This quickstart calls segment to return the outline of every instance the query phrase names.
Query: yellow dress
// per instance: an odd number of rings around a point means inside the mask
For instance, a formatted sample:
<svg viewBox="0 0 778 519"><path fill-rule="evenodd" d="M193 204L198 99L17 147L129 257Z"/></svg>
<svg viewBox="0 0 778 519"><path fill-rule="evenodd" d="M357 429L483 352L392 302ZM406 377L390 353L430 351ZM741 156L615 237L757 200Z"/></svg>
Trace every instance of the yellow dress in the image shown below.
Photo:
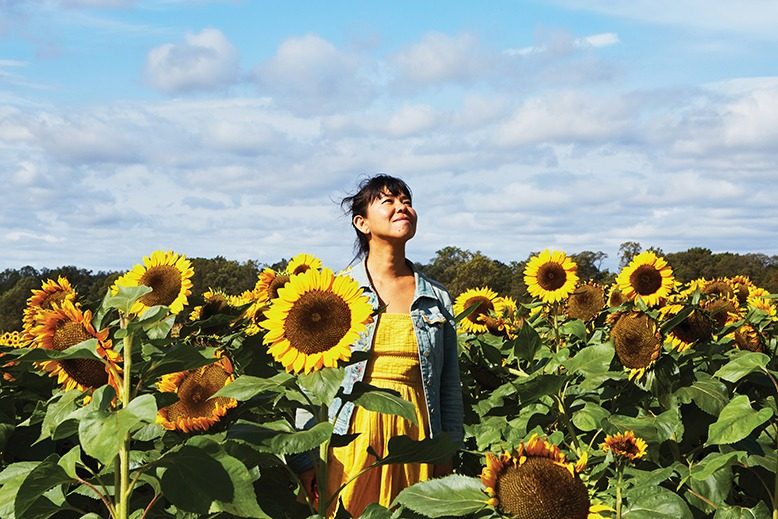
<svg viewBox="0 0 778 519"><path fill-rule="evenodd" d="M329 461L328 486L330 496L340 486L366 467L375 462L375 458L367 453L368 444L382 457L388 453L388 440L394 436L406 435L418 441L428 436L427 414L420 369L418 348L410 314L382 313L376 325L373 352L366 368L364 381L378 387L393 389L416 406L419 427L399 416L368 411L356 405L352 415L349 433L360 433L358 437L347 446L332 449ZM401 490L417 482L430 479L432 475L432 465L415 463L387 465L370 470L345 487L340 496L347 511L354 517L359 517L367 505L376 502L387 507ZM329 512L335 513L334 506Z"/></svg>

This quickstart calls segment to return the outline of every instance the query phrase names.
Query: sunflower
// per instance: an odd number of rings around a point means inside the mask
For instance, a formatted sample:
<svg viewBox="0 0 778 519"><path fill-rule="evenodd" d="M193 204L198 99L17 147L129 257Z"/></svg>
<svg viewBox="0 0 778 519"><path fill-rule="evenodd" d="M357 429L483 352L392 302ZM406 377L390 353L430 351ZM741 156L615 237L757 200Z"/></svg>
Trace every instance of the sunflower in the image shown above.
<svg viewBox="0 0 778 519"><path fill-rule="evenodd" d="M490 498L487 503L518 519L552 518L585 519L590 515L590 503L586 487L576 474L573 464L567 462L565 456L558 447L543 439L533 436L527 443L522 442L515 454L504 452L499 457L487 452L485 468L481 472L481 480Z"/></svg>
<svg viewBox="0 0 778 519"><path fill-rule="evenodd" d="M46 312L42 322L33 328L30 333L34 336L34 346L50 350L63 351L86 340L97 339L98 343L96 352L103 360L77 358L61 360L51 360L42 362L40 367L46 371L68 390L76 388L85 391L98 388L109 383L119 395L119 377L121 358L112 348L112 344L108 337L108 328L97 332L92 324L92 313L88 310L83 311L67 299L59 306Z"/></svg>
<svg viewBox="0 0 778 519"><path fill-rule="evenodd" d="M762 312L768 316L774 321L778 320L778 313L776 310L776 306L772 299L769 298L769 292L763 288L753 287L751 290L747 299L747 305L749 309L756 310Z"/></svg>
<svg viewBox="0 0 778 519"><path fill-rule="evenodd" d="M112 293L117 295L119 287L133 287L143 285L153 288L151 292L141 297L131 308L131 313L139 314L151 306L164 305L169 307L171 313L176 314L180 313L188 302L187 298L191 293L192 284L191 278L194 274L190 261L183 256L171 251L155 251L149 256L143 257L143 264L136 265L128 272L117 279L112 288Z"/></svg>
<svg viewBox="0 0 778 519"><path fill-rule="evenodd" d="M708 296L714 296L730 298L736 295L731 283L727 279L721 278L707 281L701 288L702 293Z"/></svg>
<svg viewBox="0 0 778 519"><path fill-rule="evenodd" d="M23 331L28 332L40 322L40 315L66 300L75 303L77 294L66 277L59 276L56 282L50 279L43 282L40 290L32 290L32 295L27 299L27 303L23 317Z"/></svg>
<svg viewBox="0 0 778 519"><path fill-rule="evenodd" d="M366 323L370 320L373 309L356 281L346 276L335 276L331 269L311 269L292 277L286 286L278 290L278 298L274 299L265 314L266 319L259 324L268 331L263 340L269 347L268 352L291 373L309 372L326 367L336 367L339 360L350 359L350 346L366 328Z"/></svg>
<svg viewBox="0 0 778 519"><path fill-rule="evenodd" d="M747 350L754 352L762 352L764 348L763 343L758 332L751 324L745 323L738 328L732 335L736 346L740 349Z"/></svg>
<svg viewBox="0 0 778 519"><path fill-rule="evenodd" d="M614 308L620 306L628 300L618 288L618 284L614 282L609 289L608 303L608 307Z"/></svg>
<svg viewBox="0 0 778 519"><path fill-rule="evenodd" d="M601 444L601 448L606 452L611 452L615 457L619 458L628 459L632 461L643 458L646 454L647 444L642 438L636 437L633 431L628 431L606 436L605 441Z"/></svg>
<svg viewBox="0 0 778 519"><path fill-rule="evenodd" d="M292 258L287 265L286 272L289 275L294 275L302 273L310 269L314 269L318 270L322 268L322 263L320 259L310 254L304 253L300 253Z"/></svg>
<svg viewBox="0 0 778 519"><path fill-rule="evenodd" d="M568 298L566 305L566 314L571 318L580 320L586 322L593 320L605 306L604 288L600 285L591 281L580 285L575 290Z"/></svg>
<svg viewBox="0 0 778 519"><path fill-rule="evenodd" d="M654 364L660 353L661 347L661 338L652 319L648 315L638 312L630 312L620 316L613 326L610 335L617 355L622 365L630 371L629 378L641 379L646 370Z"/></svg>
<svg viewBox="0 0 778 519"><path fill-rule="evenodd" d="M489 331L487 326L484 321L487 316L495 310L495 304L498 299L498 294L487 287L466 290L456 298L453 308L455 315L460 314L472 306L477 305L475 309L463 319L459 323L460 330L465 333L486 333Z"/></svg>
<svg viewBox="0 0 778 519"><path fill-rule="evenodd" d="M741 319L742 315L736 297L714 297L703 302L701 306L713 322L717 330L718 330Z"/></svg>
<svg viewBox="0 0 778 519"><path fill-rule="evenodd" d="M697 341L703 342L711 339L713 328L711 321L701 310L694 308L688 316L670 330L664 340L674 349L680 352L684 351L691 347ZM663 321L670 320L684 310L685 306L678 302L670 302L659 310L660 317Z"/></svg>
<svg viewBox="0 0 778 519"><path fill-rule="evenodd" d="M156 422L169 430L178 430L186 433L198 430L205 431L225 416L228 410L237 406L237 401L233 399L224 397L209 398L220 389L235 379L233 365L226 356L222 356L211 364L196 369L164 375L157 384L157 388L163 392L175 392L180 400L158 410Z"/></svg>
<svg viewBox="0 0 778 519"><path fill-rule="evenodd" d="M210 289L203 293L204 304L195 306L191 312L189 318L190 321L206 320L215 315L225 313L250 302L242 296L234 296L226 294L224 291Z"/></svg>
<svg viewBox="0 0 778 519"><path fill-rule="evenodd" d="M491 314L482 317L483 322L491 334L512 340L516 337L519 330L523 325L523 319L518 316L518 307L516 301L507 295L506 297L497 297L494 301L494 310L493 315Z"/></svg>
<svg viewBox="0 0 778 519"><path fill-rule="evenodd" d="M674 287L674 279L672 269L668 263L662 258L657 256L651 251L646 251L635 256L629 264L619 274L616 279L619 289L628 299L633 300L639 296L646 305L650 307L658 305L662 299L667 297Z"/></svg>
<svg viewBox="0 0 778 519"><path fill-rule="evenodd" d="M253 291L255 299L260 302L266 302L278 297L278 290L283 287L290 280L290 276L285 273L281 273L269 268L265 268L259 275Z"/></svg>
<svg viewBox="0 0 778 519"><path fill-rule="evenodd" d="M546 303L551 303L561 301L573 292L578 281L577 266L575 262L560 251L551 251L547 249L530 259L524 271L524 280L530 294Z"/></svg>
<svg viewBox="0 0 778 519"><path fill-rule="evenodd" d="M15 331L0 333L0 346L4 346L14 348L27 348L30 344L30 338L23 332ZM12 374L3 370L10 368L18 364L16 361L9 361L0 365L3 380L10 382L17 380ZM0 352L0 359L5 355Z"/></svg>
<svg viewBox="0 0 778 519"><path fill-rule="evenodd" d="M757 288L747 276L741 275L737 275L727 279L733 291L741 305L746 303L752 289Z"/></svg>

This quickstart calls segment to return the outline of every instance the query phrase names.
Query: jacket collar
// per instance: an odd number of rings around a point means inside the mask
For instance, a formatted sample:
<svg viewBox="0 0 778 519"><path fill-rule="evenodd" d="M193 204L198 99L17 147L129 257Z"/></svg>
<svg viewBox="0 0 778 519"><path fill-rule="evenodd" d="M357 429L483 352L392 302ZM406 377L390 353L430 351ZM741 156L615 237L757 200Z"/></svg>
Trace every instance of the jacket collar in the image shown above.
<svg viewBox="0 0 778 519"><path fill-rule="evenodd" d="M406 259L406 262L413 272L415 280L415 285L414 302L420 298L425 297L436 299L436 295L430 282L423 274L419 272L415 265L410 261ZM361 287L375 293L375 291L371 285L367 271L366 262L367 258L366 256L355 265L349 273L353 279L357 281Z"/></svg>

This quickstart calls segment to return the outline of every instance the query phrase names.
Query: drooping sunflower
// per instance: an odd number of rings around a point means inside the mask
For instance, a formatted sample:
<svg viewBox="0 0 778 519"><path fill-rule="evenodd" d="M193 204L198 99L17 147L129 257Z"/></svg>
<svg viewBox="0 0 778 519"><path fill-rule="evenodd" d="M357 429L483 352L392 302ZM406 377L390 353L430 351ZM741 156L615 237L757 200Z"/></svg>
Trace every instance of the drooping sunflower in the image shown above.
<svg viewBox="0 0 778 519"><path fill-rule="evenodd" d="M265 268L259 275L253 291L255 299L260 302L266 302L278 297L278 290L286 285L290 278L289 274L281 273L269 268Z"/></svg>
<svg viewBox="0 0 778 519"><path fill-rule="evenodd" d="M612 308L618 307L627 301L627 299L622 292L618 289L618 283L614 282L614 283L610 285L609 291L608 302L608 306Z"/></svg>
<svg viewBox="0 0 778 519"><path fill-rule="evenodd" d="M742 305L746 303L752 289L757 288L748 276L741 275L737 275L727 279L733 290L740 304Z"/></svg>
<svg viewBox="0 0 778 519"><path fill-rule="evenodd" d="M292 258L287 265L286 272L289 275L293 275L300 274L312 268L317 270L322 268L322 263L320 259L308 253L300 253Z"/></svg>
<svg viewBox="0 0 778 519"><path fill-rule="evenodd" d="M80 359L51 360L42 362L40 367L46 371L68 390L76 388L85 391L98 388L106 384L113 386L118 396L120 390L118 377L121 370L121 357L112 348L112 344L108 336L108 328L97 332L92 324L92 313L88 310L83 311L68 300L64 300L61 304L46 312L42 322L31 330L36 347L52 350L63 351L86 340L97 339L98 343L96 351L103 361L92 359Z"/></svg>
<svg viewBox="0 0 778 519"><path fill-rule="evenodd" d="M565 456L558 447L543 439L534 436L527 443L522 442L515 454L504 452L499 457L487 452L485 468L481 472L481 480L489 497L488 504L518 519L555 518L578 519L588 519L590 512L590 502L586 487L576 474L574 464L568 463Z"/></svg>
<svg viewBox="0 0 778 519"><path fill-rule="evenodd" d="M722 328L737 321L743 316L735 297L714 297L704 301L701 305L701 307L712 321L714 325L714 332L718 332Z"/></svg>
<svg viewBox="0 0 778 519"><path fill-rule="evenodd" d="M778 313L774 300L769 298L769 292L762 288L753 286L747 299L747 305L749 309L765 313L773 321L778 320Z"/></svg>
<svg viewBox="0 0 778 519"><path fill-rule="evenodd" d="M566 308L566 314L573 319L579 319L584 322L588 322L597 317L605 305L605 299L604 290L601 285L590 281L586 283L579 285L567 299Z"/></svg>
<svg viewBox="0 0 778 519"><path fill-rule="evenodd" d="M206 320L215 315L228 312L250 302L242 296L234 296L226 294L224 291L210 289L203 293L204 304L196 306L192 309L189 318L190 321Z"/></svg>
<svg viewBox="0 0 778 519"><path fill-rule="evenodd" d="M713 327L712 322L700 309L694 308L688 316L670 330L665 337L665 342L669 344L672 348L680 352L686 351L696 342L704 342L712 339L712 335ZM662 321L667 321L673 318L683 311L685 307L679 300L667 304L659 309L659 314Z"/></svg>
<svg viewBox="0 0 778 519"><path fill-rule="evenodd" d="M483 322L486 326L489 332L494 335L504 337L510 340L514 339L523 325L523 320L518 314L518 307L516 302L511 296L497 297L494 302L494 310L493 315L491 314L482 317Z"/></svg>
<svg viewBox="0 0 778 519"><path fill-rule="evenodd" d="M623 433L618 433L611 435L607 435L601 447L604 451L613 453L614 457L626 459L633 461L645 457L647 448L647 444L642 438L636 437L633 431L626 431Z"/></svg>
<svg viewBox="0 0 778 519"><path fill-rule="evenodd" d="M664 259L649 251L645 251L635 256L629 264L617 275L616 282L620 291L630 300L640 297L647 306L652 307L657 305L671 293L675 283L672 268Z"/></svg>
<svg viewBox="0 0 778 519"><path fill-rule="evenodd" d="M762 352L764 349L763 342L757 330L750 323L744 323L731 335L737 348L747 350L754 352Z"/></svg>
<svg viewBox="0 0 778 519"><path fill-rule="evenodd" d="M235 379L233 365L226 356L222 356L213 363L196 369L164 375L157 384L157 388L163 392L175 392L180 400L158 410L156 422L169 430L178 430L186 433L198 430L203 431L207 430L225 416L228 410L237 406L237 401L233 399L224 397L209 398L220 389Z"/></svg>
<svg viewBox="0 0 778 519"><path fill-rule="evenodd" d="M176 314L180 313L188 302L188 297L191 293L192 284L191 279L194 274L190 261L184 256L172 251L162 251L158 250L143 258L143 264L136 265L128 272L117 279L112 288L112 293L117 294L119 287L133 287L143 285L152 288L152 292L141 297L132 307L131 313L138 314L153 306L162 305L169 307L171 313Z"/></svg>
<svg viewBox="0 0 778 519"><path fill-rule="evenodd" d="M576 263L561 251L551 251L547 249L530 259L524 271L524 281L530 294L535 297L539 298L545 303L553 303L563 300L572 293L578 280Z"/></svg>
<svg viewBox="0 0 778 519"><path fill-rule="evenodd" d="M453 308L455 314L458 315L474 305L477 305L475 309L463 319L459 323L460 332L477 334L482 333L488 333L488 328L485 322L485 318L495 311L495 304L498 299L498 294L487 287L466 290L456 298Z"/></svg>
<svg viewBox="0 0 778 519"><path fill-rule="evenodd" d="M43 282L41 289L36 290L32 290L32 294L27 300L27 304L23 316L23 331L28 332L35 326L40 323L40 315L66 300L75 303L77 295L75 290L66 278L60 275L56 281L49 279Z"/></svg>
<svg viewBox="0 0 778 519"><path fill-rule="evenodd" d="M639 312L629 312L619 316L612 328L610 334L615 350L620 362L629 372L629 379L641 379L645 374L646 370L651 367L659 356L661 349L661 337L653 320L646 314Z"/></svg>
<svg viewBox="0 0 778 519"><path fill-rule="evenodd" d="M291 373L309 372L326 367L336 367L339 360L350 359L350 346L366 328L366 323L370 320L373 309L358 283L348 276L335 276L332 270L325 268L321 270L310 269L303 273L291 277L287 285L278 290L278 297L272 301L265 313L266 320L260 322L260 326L268 330L263 340L269 347L268 352Z"/></svg>
<svg viewBox="0 0 778 519"><path fill-rule="evenodd" d="M730 298L736 295L731 284L727 279L721 278L711 280L707 280L701 289L702 293L708 296L714 296Z"/></svg>

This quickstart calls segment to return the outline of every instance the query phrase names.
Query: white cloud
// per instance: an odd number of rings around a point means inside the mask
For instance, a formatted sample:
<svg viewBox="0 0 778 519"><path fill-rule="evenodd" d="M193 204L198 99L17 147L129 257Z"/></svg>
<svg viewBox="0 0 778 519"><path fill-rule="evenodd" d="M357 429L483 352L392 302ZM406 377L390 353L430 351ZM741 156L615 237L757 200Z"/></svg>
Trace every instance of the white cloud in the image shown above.
<svg viewBox="0 0 778 519"><path fill-rule="evenodd" d="M449 82L471 83L479 80L492 64L492 57L486 50L482 49L478 40L473 35L467 34L452 36L441 33L433 32L427 34L418 42L407 47L391 58L396 72L395 83L399 89L409 86L427 86Z"/></svg>
<svg viewBox="0 0 778 519"><path fill-rule="evenodd" d="M620 43L619 35L611 32L595 34L580 38L574 38L566 32L562 31L556 31L550 35L550 42L546 43L541 43L531 46L515 49L507 49L502 52L508 56L528 56L542 54L552 52L556 53L565 52L569 52L575 49L600 48L611 46Z"/></svg>
<svg viewBox="0 0 778 519"><path fill-rule="evenodd" d="M261 92L268 94L281 106L295 113L304 114L332 113L337 110L351 110L363 107L367 103L372 100L373 86L360 72L360 57L354 53L338 49L330 42L315 34L309 34L304 36L289 38L281 43L273 56L255 69L255 77Z"/></svg>
<svg viewBox="0 0 778 519"><path fill-rule="evenodd" d="M186 35L184 42L175 44L167 43L152 49L148 54L146 62L146 78L156 88L169 93L175 93L196 90L214 90L230 85L237 80L239 72L239 53L222 32L213 28L207 28L198 33Z"/></svg>

